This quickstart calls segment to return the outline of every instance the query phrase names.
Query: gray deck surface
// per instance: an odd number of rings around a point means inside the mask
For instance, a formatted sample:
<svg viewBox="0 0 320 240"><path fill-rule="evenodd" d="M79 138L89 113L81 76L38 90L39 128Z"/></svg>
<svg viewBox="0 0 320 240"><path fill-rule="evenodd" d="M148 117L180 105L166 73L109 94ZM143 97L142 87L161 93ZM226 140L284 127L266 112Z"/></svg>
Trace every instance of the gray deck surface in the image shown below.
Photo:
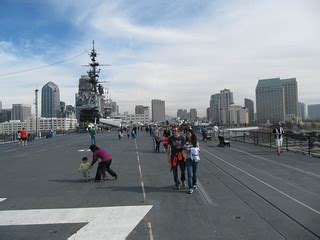
<svg viewBox="0 0 320 240"><path fill-rule="evenodd" d="M0 145L0 198L6 198L0 205L0 212L7 210L73 208L148 205L154 205L150 211L131 232L127 239L159 239L163 240L214 239L236 240L247 239L319 239L320 233L320 159L288 152L278 156L274 149L236 142L231 142L231 148L218 148L216 142L200 142L201 152L201 159L198 172L199 188L191 195L186 193L187 189L178 191L173 189L173 179L165 153L153 153L152 140L144 131L139 133L136 141L125 138L118 140L116 132L97 134L97 145L109 150L113 158L112 168L120 175L118 179L98 183L91 181L85 183L77 170L83 156L91 157L91 152L79 152L89 147L89 134L72 134L49 139L38 140L25 147L19 147L14 143ZM0 240L31 239L66 239L87 223L63 224L20 226L0 226ZM145 192L144 198L141 181L143 181ZM143 177L140 179L139 162ZM96 165L90 175L94 176Z"/></svg>

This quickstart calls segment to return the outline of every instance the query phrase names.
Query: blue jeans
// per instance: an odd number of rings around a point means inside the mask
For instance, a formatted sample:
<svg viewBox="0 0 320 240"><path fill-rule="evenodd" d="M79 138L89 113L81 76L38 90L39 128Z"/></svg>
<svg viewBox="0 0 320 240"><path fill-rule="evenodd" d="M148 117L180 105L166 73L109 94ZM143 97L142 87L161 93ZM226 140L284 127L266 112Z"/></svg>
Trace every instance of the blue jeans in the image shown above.
<svg viewBox="0 0 320 240"><path fill-rule="evenodd" d="M196 162L190 158L187 158L186 161L187 173L188 181L188 185L189 189L193 188L193 186L197 184L197 172L198 162Z"/></svg>
<svg viewBox="0 0 320 240"><path fill-rule="evenodd" d="M182 160L177 162L177 166L172 168L174 180L176 186L180 185L180 182L178 178L178 166L180 167L181 173L181 181L184 182L185 180L185 162Z"/></svg>
<svg viewBox="0 0 320 240"><path fill-rule="evenodd" d="M94 135L91 135L91 144L96 144L96 140Z"/></svg>

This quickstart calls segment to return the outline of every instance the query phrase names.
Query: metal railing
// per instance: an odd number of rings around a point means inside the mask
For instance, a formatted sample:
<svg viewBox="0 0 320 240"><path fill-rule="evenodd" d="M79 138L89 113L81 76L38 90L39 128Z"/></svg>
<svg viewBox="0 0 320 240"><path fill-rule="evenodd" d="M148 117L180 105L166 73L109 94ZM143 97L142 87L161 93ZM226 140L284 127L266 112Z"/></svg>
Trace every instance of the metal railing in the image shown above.
<svg viewBox="0 0 320 240"><path fill-rule="evenodd" d="M320 157L320 143L319 139L306 135L303 136L299 134L285 134L283 141L283 148L288 151L300 152L301 153ZM227 131L221 131L220 134L229 140L255 144L256 145L271 147L275 147L275 141L274 134L271 132L249 131L235 131L229 130Z"/></svg>

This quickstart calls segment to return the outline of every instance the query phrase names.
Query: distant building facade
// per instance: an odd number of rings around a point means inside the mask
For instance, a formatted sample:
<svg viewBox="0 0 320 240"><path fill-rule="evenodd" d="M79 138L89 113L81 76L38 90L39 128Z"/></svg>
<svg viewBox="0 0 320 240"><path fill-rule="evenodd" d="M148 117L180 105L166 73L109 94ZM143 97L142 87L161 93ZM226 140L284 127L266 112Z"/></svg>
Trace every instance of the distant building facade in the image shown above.
<svg viewBox="0 0 320 240"><path fill-rule="evenodd" d="M295 78L285 79L275 78L270 79L265 79L259 80L256 89L257 118L258 123L273 123L287 121L297 121L298 113L298 91L297 82Z"/></svg>
<svg viewBox="0 0 320 240"><path fill-rule="evenodd" d="M285 119L285 104L284 91L283 86L279 78L275 78L273 79L265 79L259 80L256 89L256 99L257 115L257 119L258 123L270 123L283 122Z"/></svg>
<svg viewBox="0 0 320 240"><path fill-rule="evenodd" d="M188 113L186 109L178 109L177 112L177 118L185 120L186 118L187 120L187 115Z"/></svg>
<svg viewBox="0 0 320 240"><path fill-rule="evenodd" d="M244 101L244 106L248 109L248 113L249 123L252 123L254 120L254 102L250 99L245 98Z"/></svg>
<svg viewBox="0 0 320 240"><path fill-rule="evenodd" d="M20 120L22 122L26 120L26 118L31 116L31 106L22 104L14 104L12 105L11 120Z"/></svg>
<svg viewBox="0 0 320 240"><path fill-rule="evenodd" d="M193 109L190 109L190 119L191 121L195 121L197 118L197 110L195 108L191 108Z"/></svg>
<svg viewBox="0 0 320 240"><path fill-rule="evenodd" d="M306 107L304 103L300 102L298 102L298 117L302 119L303 122L306 118Z"/></svg>
<svg viewBox="0 0 320 240"><path fill-rule="evenodd" d="M58 86L52 82L48 82L48 83L44 85L42 89L41 108L41 116L44 117L55 117L59 116L60 111L60 92Z"/></svg>
<svg viewBox="0 0 320 240"><path fill-rule="evenodd" d="M320 104L310 104L312 105L308 105L308 118L312 120L316 120L320 119Z"/></svg>
<svg viewBox="0 0 320 240"><path fill-rule="evenodd" d="M152 99L151 103L152 111L152 121L155 122L164 122L165 120L165 101L157 99Z"/></svg>

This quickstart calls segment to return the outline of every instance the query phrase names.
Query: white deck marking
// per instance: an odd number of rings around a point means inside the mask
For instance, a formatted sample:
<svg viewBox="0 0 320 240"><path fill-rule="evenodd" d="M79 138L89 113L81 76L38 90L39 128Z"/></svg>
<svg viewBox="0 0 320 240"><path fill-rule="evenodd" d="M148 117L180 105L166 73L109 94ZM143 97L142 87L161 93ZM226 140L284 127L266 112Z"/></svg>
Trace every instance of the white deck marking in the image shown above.
<svg viewBox="0 0 320 240"><path fill-rule="evenodd" d="M202 149L203 151L214 157L227 164L243 173L247 175L264 184L274 190L287 197L299 204L307 208L317 214L320 214L320 211L317 210L309 206L293 197L276 188L251 174L230 163L224 160L218 156L215 155L208 151L203 148Z"/></svg>
<svg viewBox="0 0 320 240"><path fill-rule="evenodd" d="M7 199L5 198L0 198L0 202L4 201L5 200Z"/></svg>
<svg viewBox="0 0 320 240"><path fill-rule="evenodd" d="M301 172L312 176L318 178L320 178L320 175L307 171L297 168L284 164L277 162L271 160L260 156L255 155L239 149L233 148L230 149L243 153L247 154L247 155L255 157L263 160L275 164L285 167Z"/></svg>
<svg viewBox="0 0 320 240"><path fill-rule="evenodd" d="M126 238L134 228L150 210L153 206L147 205L142 206L125 206L113 207L91 208L57 209L47 209L25 210L0 211L0 226L23 225L61 224L66 223L88 223L74 234L67 239L72 240L80 240L95 239L99 240L108 239L113 239L118 240Z"/></svg>
<svg viewBox="0 0 320 240"><path fill-rule="evenodd" d="M84 149L81 149L77 151L82 152L86 150Z"/></svg>
<svg viewBox="0 0 320 240"><path fill-rule="evenodd" d="M144 202L145 204L147 201L145 190L143 179L142 171L141 167L141 163L139 155L137 143L135 138L134 142L135 141L136 152L138 165L140 181L142 189L143 196ZM145 219L146 222L149 230L149 236L150 240L154 240L153 235L152 225L150 220L148 216L146 216Z"/></svg>

